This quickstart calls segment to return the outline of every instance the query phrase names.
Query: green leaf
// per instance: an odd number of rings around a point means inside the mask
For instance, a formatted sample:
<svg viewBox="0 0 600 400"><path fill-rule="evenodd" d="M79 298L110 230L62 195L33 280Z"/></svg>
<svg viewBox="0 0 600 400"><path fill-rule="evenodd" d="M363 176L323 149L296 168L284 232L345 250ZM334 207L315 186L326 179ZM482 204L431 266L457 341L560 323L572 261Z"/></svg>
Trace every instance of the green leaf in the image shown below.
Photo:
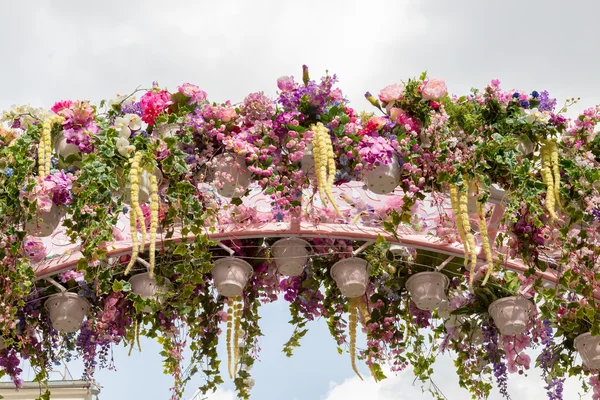
<svg viewBox="0 0 600 400"><path fill-rule="evenodd" d="M173 254L178 255L184 256L187 252L187 247L184 243L180 243L173 251Z"/></svg>

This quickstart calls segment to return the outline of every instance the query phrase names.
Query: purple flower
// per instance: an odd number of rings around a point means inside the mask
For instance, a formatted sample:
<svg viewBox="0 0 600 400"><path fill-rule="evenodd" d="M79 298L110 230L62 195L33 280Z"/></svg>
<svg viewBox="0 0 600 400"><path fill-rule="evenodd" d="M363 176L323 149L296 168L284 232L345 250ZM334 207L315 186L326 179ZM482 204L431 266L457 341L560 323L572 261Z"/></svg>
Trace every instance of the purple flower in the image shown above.
<svg viewBox="0 0 600 400"><path fill-rule="evenodd" d="M127 104L123 104L121 108L121 113L124 114L133 114L137 115L141 117L143 112L142 113L142 108L140 103L138 102L132 102Z"/></svg>
<svg viewBox="0 0 600 400"><path fill-rule="evenodd" d="M16 350L12 349L7 349L0 351L0 365L11 379L17 388L21 388L23 383L22 379L19 377L23 369L19 368L20 360L17 356Z"/></svg>
<svg viewBox="0 0 600 400"><path fill-rule="evenodd" d="M258 121L270 120L275 114L276 109L275 102L262 92L259 92L248 95L240 106L240 113L244 118L245 122L249 124Z"/></svg>
<svg viewBox="0 0 600 400"><path fill-rule="evenodd" d="M428 311L420 310L412 300L411 300L409 304L409 310L413 316L414 321L418 326L422 328L426 328L430 326L430 320L432 316L432 312Z"/></svg>
<svg viewBox="0 0 600 400"><path fill-rule="evenodd" d="M55 204L59 206L64 205L68 205L72 202L71 195L72 183L74 179L72 174L66 174L61 170L60 170L48 176L44 180L55 183L52 189L52 199Z"/></svg>
<svg viewBox="0 0 600 400"><path fill-rule="evenodd" d="M501 394L506 398L510 398L508 393L507 382L508 378L507 373L507 368L502 358L502 356L498 348L498 340L499 334L496 326L489 322L485 322L482 327L482 331L484 338L484 348L486 349L489 360L493 363L493 372Z"/></svg>
<svg viewBox="0 0 600 400"><path fill-rule="evenodd" d="M544 90L540 94L538 99L540 103L538 107L539 111L553 111L555 107L557 102L556 98L550 98L548 92Z"/></svg>

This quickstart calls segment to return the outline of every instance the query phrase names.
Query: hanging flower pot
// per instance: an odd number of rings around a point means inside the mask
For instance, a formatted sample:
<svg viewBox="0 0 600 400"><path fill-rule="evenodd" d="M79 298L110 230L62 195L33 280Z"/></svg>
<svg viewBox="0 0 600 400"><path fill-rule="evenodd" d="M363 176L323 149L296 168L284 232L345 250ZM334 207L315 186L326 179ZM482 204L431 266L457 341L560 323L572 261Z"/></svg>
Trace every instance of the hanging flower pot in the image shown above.
<svg viewBox="0 0 600 400"><path fill-rule="evenodd" d="M241 259L233 257L226 257L215 260L211 273L212 273L215 285L219 294L226 297L237 297L242 295L245 286L248 280L252 276L253 270L252 265Z"/></svg>
<svg viewBox="0 0 600 400"><path fill-rule="evenodd" d="M313 154L312 145L310 144L305 148L303 157L301 161L301 168L307 176L310 172L314 172L315 166L314 156Z"/></svg>
<svg viewBox="0 0 600 400"><path fill-rule="evenodd" d="M422 272L410 276L406 282L406 286L407 290L417 307L421 310L431 311L437 309L446 298L445 292L449 284L449 280L447 276L439 272Z"/></svg>
<svg viewBox="0 0 600 400"><path fill-rule="evenodd" d="M6 347L4 339L1 336L0 338L0 351L5 349Z"/></svg>
<svg viewBox="0 0 600 400"><path fill-rule="evenodd" d="M298 276L302 274L305 266L307 264L311 247L309 243L304 240L297 238L285 238L274 243L271 249L278 269L281 274L289 276Z"/></svg>
<svg viewBox="0 0 600 400"><path fill-rule="evenodd" d="M78 296L77 294L68 292L62 292L49 297L45 303L45 307L47 311L52 324L53 328L60 332L69 333L75 332L80 328L85 316L87 315L90 305L86 299Z"/></svg>
<svg viewBox="0 0 600 400"><path fill-rule="evenodd" d="M177 133L180 129L180 126L177 124L161 124L157 126L157 132L160 138L163 139L170 137L175 137Z"/></svg>
<svg viewBox="0 0 600 400"><path fill-rule="evenodd" d="M331 267L331 274L343 295L349 298L355 298L364 295L366 291L368 280L368 264L366 260L359 258L353 257L338 261L338 262Z"/></svg>
<svg viewBox="0 0 600 400"><path fill-rule="evenodd" d="M144 170L141 175L140 182L138 186L139 190L139 203L142 204L150 202L150 173L146 170ZM130 204L131 202L131 186L128 180L125 186L124 199L125 203ZM163 176L161 170L155 167L154 174L157 178L158 185L160 186Z"/></svg>
<svg viewBox="0 0 600 400"><path fill-rule="evenodd" d="M31 221L28 221L25 225L24 230L32 236L41 237L46 237L51 235L56 230L65 214L64 210L60 207L54 204L53 204L49 212L38 212Z"/></svg>
<svg viewBox="0 0 600 400"><path fill-rule="evenodd" d="M496 300L488 306L488 311L502 335L516 335L524 332L527 328L527 327L532 309L532 303L523 297L511 296Z"/></svg>
<svg viewBox="0 0 600 400"><path fill-rule="evenodd" d="M76 154L80 152L78 145L67 142L67 139L62 132L56 136L54 143L54 148L57 154L61 156L65 159L71 155Z"/></svg>
<svg viewBox="0 0 600 400"><path fill-rule="evenodd" d="M218 193L222 196L228 198L234 198L242 196L246 191L250 184L251 180L251 174L243 157L235 154L225 153L216 156L213 162L213 166L215 177L216 188Z"/></svg>
<svg viewBox="0 0 600 400"><path fill-rule="evenodd" d="M524 136L522 136L520 141L518 142L517 146L517 150L521 153L526 156L532 153L535 149L535 145L528 137Z"/></svg>
<svg viewBox="0 0 600 400"><path fill-rule="evenodd" d="M580 354L582 358L584 365L590 369L600 369L600 336L593 336L589 331L576 337L574 342L577 350Z"/></svg>
<svg viewBox="0 0 600 400"><path fill-rule="evenodd" d="M377 194L388 194L394 192L399 182L401 174L400 166L396 154L392 158L391 163L372 167L372 169L363 171L363 177L368 189Z"/></svg>
<svg viewBox="0 0 600 400"><path fill-rule="evenodd" d="M155 278L151 278L149 273L143 273L131 277L129 281L133 293L139 295L142 299L146 300L152 298L158 300L158 295L167 291L167 288L163 286L158 286ZM150 306L146 306L142 311L147 313L152 312L152 308Z"/></svg>

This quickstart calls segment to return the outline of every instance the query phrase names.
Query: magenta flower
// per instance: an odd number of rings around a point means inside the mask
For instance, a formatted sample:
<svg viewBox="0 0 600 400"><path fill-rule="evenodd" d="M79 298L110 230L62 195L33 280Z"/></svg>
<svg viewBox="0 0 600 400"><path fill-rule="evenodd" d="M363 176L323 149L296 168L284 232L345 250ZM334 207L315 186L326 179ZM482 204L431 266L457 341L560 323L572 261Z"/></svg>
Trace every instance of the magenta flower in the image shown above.
<svg viewBox="0 0 600 400"><path fill-rule="evenodd" d="M150 91L146 93L142 96L140 100L140 104L142 109L142 120L151 126L153 124L156 117L164 111L165 111L170 104L172 104L170 95L167 91L163 90L157 91Z"/></svg>
<svg viewBox="0 0 600 400"><path fill-rule="evenodd" d="M68 109L72 106L73 102L70 100L63 100L55 103L51 109L55 114L62 115L60 112L64 109Z"/></svg>

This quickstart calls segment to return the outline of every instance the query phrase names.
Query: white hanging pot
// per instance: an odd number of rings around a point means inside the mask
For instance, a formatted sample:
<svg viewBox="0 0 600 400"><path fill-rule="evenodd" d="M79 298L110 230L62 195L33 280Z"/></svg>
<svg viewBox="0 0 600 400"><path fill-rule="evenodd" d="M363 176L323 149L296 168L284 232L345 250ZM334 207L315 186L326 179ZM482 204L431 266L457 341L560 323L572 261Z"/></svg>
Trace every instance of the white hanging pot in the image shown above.
<svg viewBox="0 0 600 400"><path fill-rule="evenodd" d="M523 137L519 142L517 145L517 150L523 154L523 155L527 155L532 154L535 148L535 145L529 138L525 137Z"/></svg>
<svg viewBox="0 0 600 400"><path fill-rule="evenodd" d="M305 148L303 157L301 161L301 168L304 172L307 176L308 175L312 172L314 172L315 166L314 156L313 153L312 144L308 144Z"/></svg>
<svg viewBox="0 0 600 400"><path fill-rule="evenodd" d="M150 203L150 193L151 189L150 180L150 173L144 169L141 175L140 181L138 185L139 191L139 203L141 204ZM131 185L127 176L127 182L125 186L124 200L126 204L131 204ZM163 178L162 172L159 168L155 168L154 174L157 178L157 184L160 185Z"/></svg>
<svg viewBox="0 0 600 400"><path fill-rule="evenodd" d="M53 328L60 332L69 333L76 332L80 328L83 321L88 312L90 306L88 301L74 293L66 292L51 295L45 303L45 307L50 318Z"/></svg>
<svg viewBox="0 0 600 400"><path fill-rule="evenodd" d="M420 272L409 277L406 283L407 290L417 307L421 310L431 311L437 309L446 298L445 292L449 284L449 280L447 276L439 272Z"/></svg>
<svg viewBox="0 0 600 400"><path fill-rule="evenodd" d="M391 244L389 250L395 260L399 260L408 255L408 252L406 247L402 245L396 244Z"/></svg>
<svg viewBox="0 0 600 400"><path fill-rule="evenodd" d="M399 182L401 175L401 169L396 155L394 154L392 158L391 163L383 165L375 166L372 169L363 171L363 178L369 190L377 194L388 194L394 192Z"/></svg>
<svg viewBox="0 0 600 400"><path fill-rule="evenodd" d="M228 198L234 198L242 196L248 188L251 182L251 174L243 157L235 154L226 153L215 156L213 163L213 168L215 175L216 188L218 193L222 196Z"/></svg>
<svg viewBox="0 0 600 400"><path fill-rule="evenodd" d="M581 356L584 364L587 368L595 370L600 368L600 336L592 336L590 332L587 332L576 337L574 342L577 350Z"/></svg>
<svg viewBox="0 0 600 400"><path fill-rule="evenodd" d="M368 264L366 260L355 257L342 259L333 265L330 272L342 294L349 298L354 298L362 296L365 294L368 282Z"/></svg>
<svg viewBox="0 0 600 400"><path fill-rule="evenodd" d="M163 286L158 286L155 278L151 278L149 273L143 273L130 277L129 282L131 285L131 289L134 294L139 295L142 299L146 300L152 298L158 301L159 294L167 291L167 288ZM146 306L143 310L143 312L148 313L152 312L152 308L150 306Z"/></svg>
<svg viewBox="0 0 600 400"><path fill-rule="evenodd" d="M226 297L236 297L241 296L249 278L252 276L253 270L252 266L244 260L233 257L225 257L215 261L211 271L215 285L219 294Z"/></svg>
<svg viewBox="0 0 600 400"><path fill-rule="evenodd" d="M177 124L162 124L158 126L157 127L157 131L160 138L163 139L170 137L175 137L177 133L180 129L180 126Z"/></svg>
<svg viewBox="0 0 600 400"><path fill-rule="evenodd" d="M276 264L280 273L289 276L298 276L302 274L309 258L311 247L309 243L304 240L297 238L285 238L274 243L271 249Z"/></svg>
<svg viewBox="0 0 600 400"><path fill-rule="evenodd" d="M496 300L488 307L488 311L502 335L517 335L526 331L532 309L532 303L523 297L511 296Z"/></svg>
<svg viewBox="0 0 600 400"><path fill-rule="evenodd" d="M54 204L53 204L49 212L40 212L34 216L32 220L26 223L24 229L30 235L38 237L46 237L51 235L56 230L65 214L64 210L60 207Z"/></svg>
<svg viewBox="0 0 600 400"><path fill-rule="evenodd" d="M71 143L67 143L67 139L62 132L56 136L54 143L54 148L57 154L65 158L69 157L71 155L76 154L80 152L78 145L73 144Z"/></svg>

